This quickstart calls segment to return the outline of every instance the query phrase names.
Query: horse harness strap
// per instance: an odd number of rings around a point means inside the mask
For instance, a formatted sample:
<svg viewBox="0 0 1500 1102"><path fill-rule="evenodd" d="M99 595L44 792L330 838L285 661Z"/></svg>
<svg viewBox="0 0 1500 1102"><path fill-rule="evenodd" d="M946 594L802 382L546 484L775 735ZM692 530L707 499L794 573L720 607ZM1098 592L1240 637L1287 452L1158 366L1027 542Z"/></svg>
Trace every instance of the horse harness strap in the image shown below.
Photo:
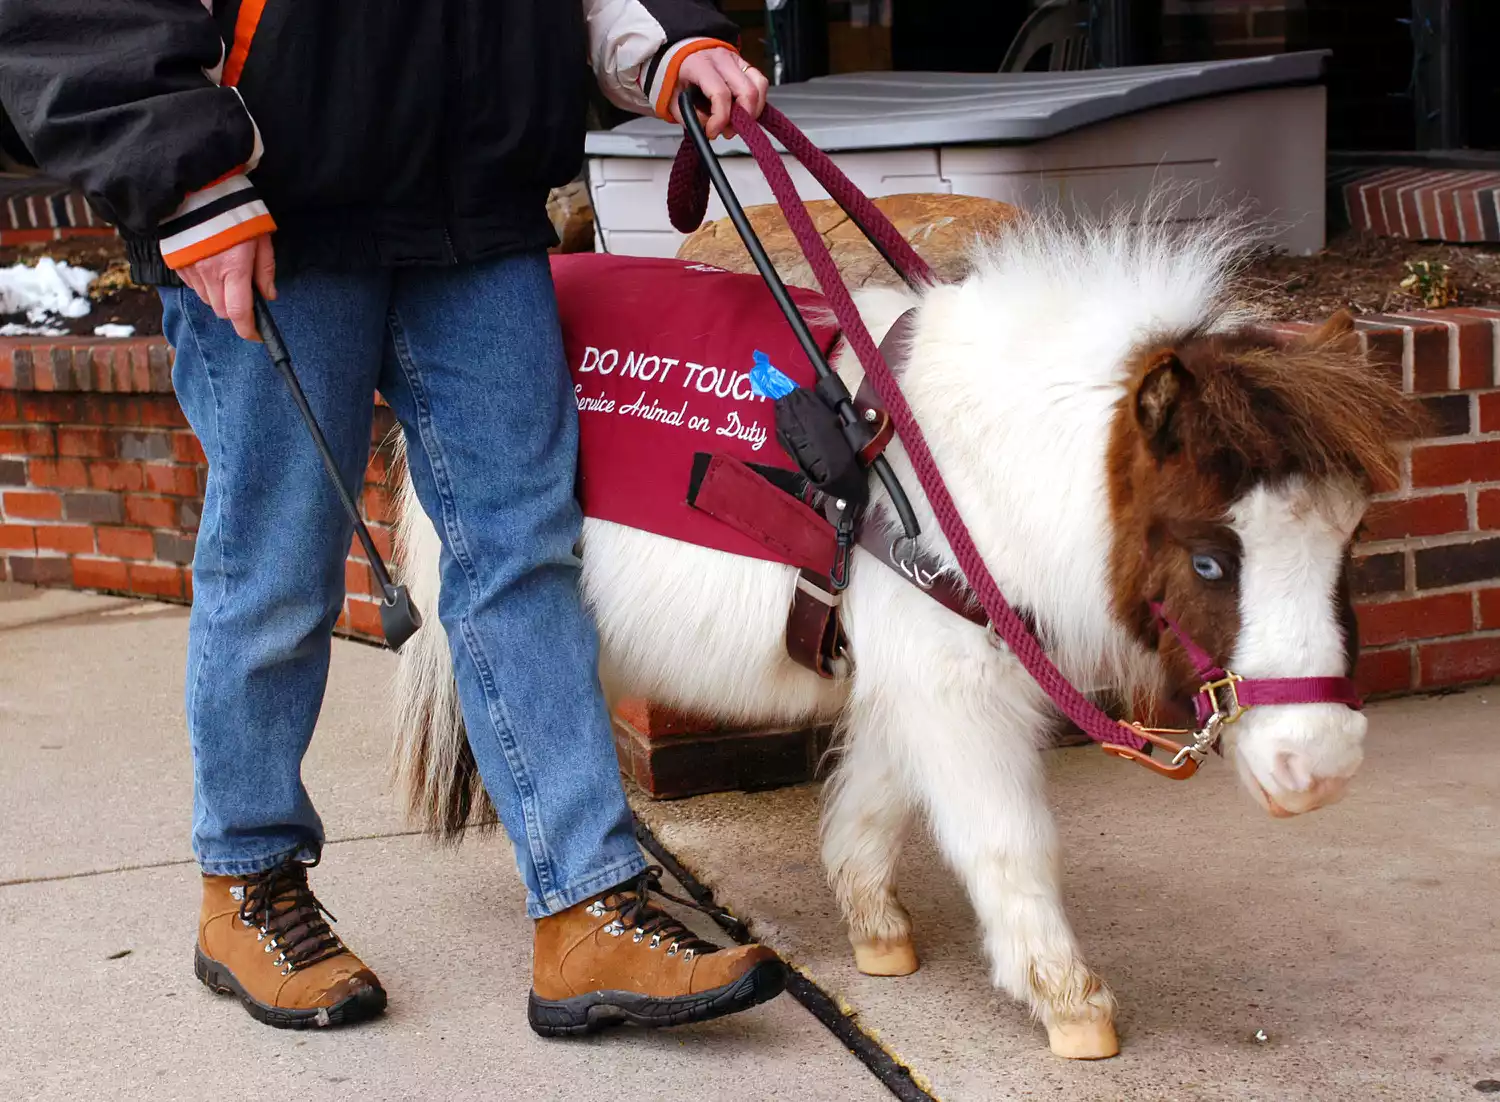
<svg viewBox="0 0 1500 1102"><path fill-rule="evenodd" d="M818 490L798 471L746 463L723 455L696 455L688 495L689 504L765 545L800 569L790 603L785 639L788 654L794 661L826 678L837 677L848 640L841 625L842 582L847 581L849 546L839 542L838 531L850 506ZM974 624L989 626L988 617L961 578L944 568L939 560L907 545L905 538L888 536L881 525L862 523L856 520L851 541L921 592ZM863 383L854 398L856 410L871 436L857 454L861 465L868 468L894 438L894 425L871 385ZM896 320L881 343L881 353L895 359L894 346L907 340L914 311L909 310Z"/></svg>
<svg viewBox="0 0 1500 1102"><path fill-rule="evenodd" d="M862 525L857 536L858 545L914 586L951 611L982 627L989 627L989 618L961 576L945 569L940 561L910 546L903 554L902 547L908 543L903 537L891 537L875 525ZM861 462L868 466L885 448L894 436L894 424L867 376L862 380L855 397L856 407L875 433L875 438L860 454ZM897 318L880 342L879 351L888 364L903 362L916 311L911 307Z"/></svg>

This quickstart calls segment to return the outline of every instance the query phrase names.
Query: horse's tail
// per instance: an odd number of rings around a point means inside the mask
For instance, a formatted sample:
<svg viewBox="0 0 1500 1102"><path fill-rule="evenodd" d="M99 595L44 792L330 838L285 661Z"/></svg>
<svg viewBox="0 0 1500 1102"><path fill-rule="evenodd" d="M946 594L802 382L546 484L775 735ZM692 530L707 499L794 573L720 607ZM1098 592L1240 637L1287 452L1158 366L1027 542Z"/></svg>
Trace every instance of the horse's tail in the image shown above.
<svg viewBox="0 0 1500 1102"><path fill-rule="evenodd" d="M468 742L447 638L438 616L441 544L436 530L417 500L405 462L397 462L401 475L397 497L396 554L393 568L407 586L425 625L402 647L394 686L396 726L393 763L398 789L404 791L408 813L414 821L448 841L458 841L471 821L493 825L495 814ZM396 444L399 461L402 447L399 437Z"/></svg>

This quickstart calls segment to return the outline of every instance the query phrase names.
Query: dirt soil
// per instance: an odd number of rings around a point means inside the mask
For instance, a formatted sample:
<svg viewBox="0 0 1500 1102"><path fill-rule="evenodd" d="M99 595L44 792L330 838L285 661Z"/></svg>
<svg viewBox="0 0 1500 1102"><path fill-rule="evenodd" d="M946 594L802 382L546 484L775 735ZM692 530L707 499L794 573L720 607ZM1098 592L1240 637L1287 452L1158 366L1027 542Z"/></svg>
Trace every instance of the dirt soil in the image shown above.
<svg viewBox="0 0 1500 1102"><path fill-rule="evenodd" d="M1331 239L1323 252L1309 258L1274 254L1258 256L1245 271L1246 289L1276 317L1288 320L1320 320L1344 308L1360 315L1443 305L1500 306L1500 246L1426 244L1347 231ZM1430 265L1428 278L1405 289L1402 281L1412 274L1409 263L1419 268L1425 262ZM1432 299L1424 304L1421 282L1432 290Z"/></svg>
<svg viewBox="0 0 1500 1102"><path fill-rule="evenodd" d="M1346 307L1358 315L1424 307L1423 288L1430 292L1429 304L1500 306L1500 246L1425 244L1346 232L1330 240L1324 252L1308 258L1271 254L1255 257L1245 271L1246 290L1277 318L1318 320ZM43 255L106 273L90 292L96 303L91 313L79 319L57 319L53 324L74 334L91 335L95 326L108 323L133 325L139 337L161 333L161 307L155 291L129 283L122 242L113 236L0 248L0 266L32 261ZM1422 261L1431 266L1423 282L1403 289L1402 283ZM0 315L0 324L26 318Z"/></svg>

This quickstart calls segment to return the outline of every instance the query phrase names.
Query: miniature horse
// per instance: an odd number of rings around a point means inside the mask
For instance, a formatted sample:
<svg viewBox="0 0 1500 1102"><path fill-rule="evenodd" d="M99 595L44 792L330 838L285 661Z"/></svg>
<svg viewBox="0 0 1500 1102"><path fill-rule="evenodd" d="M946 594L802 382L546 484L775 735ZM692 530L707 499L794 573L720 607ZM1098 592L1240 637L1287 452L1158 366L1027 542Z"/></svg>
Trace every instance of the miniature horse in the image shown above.
<svg viewBox="0 0 1500 1102"><path fill-rule="evenodd" d="M1416 424L1397 390L1361 358L1346 314L1289 348L1256 334L1229 297L1243 240L1224 228L1117 223L1077 228L1038 218L979 248L965 280L916 292L876 289L858 295L860 312L877 341L904 311L917 307L909 348L896 366L904 392L984 559L1010 602L1029 611L1053 660L1077 685L1188 698L1200 684L1183 646L1159 629L1150 604L1161 601L1189 637L1242 677L1346 676L1357 642L1346 582L1349 550L1372 482L1392 477L1396 445ZM631 695L750 727L837 722L841 752L825 798L822 855L862 972L897 976L917 969L910 921L893 877L905 831L919 813L965 885L980 919L994 983L1034 1010L1058 1055L1093 1059L1117 1052L1111 991L1085 963L1060 901L1058 841L1044 795L1038 748L1056 713L1006 647L858 550L843 607L853 669L828 681L788 660L783 635L797 568L728 554L589 519L582 538L583 586L602 638L601 677L611 700ZM1363 714L1337 703L1257 706L1233 726L1232 755L1246 789L1271 815L1295 815L1337 801L1362 760ZM444 632L428 629L400 655L398 754L415 816L452 837L487 806L466 742ZM406 483L398 544L405 579L426 618L437 619L439 539ZM918 511L924 549L957 569L899 443L887 453ZM853 392L862 370L847 352L835 364ZM894 524L878 484L870 523Z"/></svg>

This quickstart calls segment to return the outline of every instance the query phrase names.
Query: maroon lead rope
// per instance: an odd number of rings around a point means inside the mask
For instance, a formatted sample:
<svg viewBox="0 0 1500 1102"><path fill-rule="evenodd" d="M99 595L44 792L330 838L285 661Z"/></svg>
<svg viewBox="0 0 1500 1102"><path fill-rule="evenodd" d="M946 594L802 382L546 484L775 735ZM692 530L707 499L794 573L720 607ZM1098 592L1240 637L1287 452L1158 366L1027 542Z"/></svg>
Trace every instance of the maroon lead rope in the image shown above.
<svg viewBox="0 0 1500 1102"><path fill-rule="evenodd" d="M1063 714L1095 741L1143 750L1148 741L1127 726L1112 719L1077 690L1052 663L1036 638L1006 601L989 572L948 491L922 433L894 377L865 326L827 248L800 199L786 169L759 124L736 105L730 120L761 168L792 231L828 299L843 330L892 419L923 490L969 584L1002 639ZM767 104L761 119L765 126L835 200L874 236L907 276L934 283L932 271L875 205L778 110ZM671 174L668 192L669 217L680 232L690 232L700 224L707 210L708 175L690 139L685 136Z"/></svg>

